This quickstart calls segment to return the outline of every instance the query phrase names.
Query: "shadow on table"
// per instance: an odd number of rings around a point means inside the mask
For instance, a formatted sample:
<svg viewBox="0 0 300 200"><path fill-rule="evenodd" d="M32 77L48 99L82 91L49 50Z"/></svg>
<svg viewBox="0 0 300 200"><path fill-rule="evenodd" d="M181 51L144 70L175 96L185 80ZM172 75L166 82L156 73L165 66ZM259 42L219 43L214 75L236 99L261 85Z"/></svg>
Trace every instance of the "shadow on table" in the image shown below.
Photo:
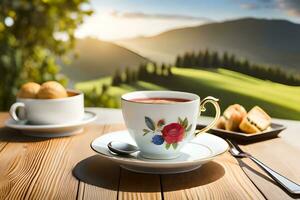
<svg viewBox="0 0 300 200"><path fill-rule="evenodd" d="M186 189L204 185L209 184L216 181L221 178L225 175L225 171L223 167L223 166L216 162L212 161L205 164L201 167L197 169L190 172L183 173L177 174L162 175L162 182L163 190L166 191L170 191Z"/></svg>
<svg viewBox="0 0 300 200"><path fill-rule="evenodd" d="M94 155L83 160L76 164L76 166L74 167L72 172L75 177L81 181L85 183L108 189L114 190L118 190L119 179L120 175L120 166L115 163L109 160L104 158L97 155Z"/></svg>
<svg viewBox="0 0 300 200"><path fill-rule="evenodd" d="M96 186L117 191L117 190L129 192L160 192L161 188L157 184L156 179L161 184L164 191L169 191L186 189L208 184L217 180L224 176L225 172L224 168L219 164L215 162L210 162L204 165L200 168L193 171L179 174L161 175L134 173L120 168L119 165L109 160L96 155L87 158L79 162L73 169L73 174L76 178L85 183Z"/></svg>
<svg viewBox="0 0 300 200"><path fill-rule="evenodd" d="M23 134L18 130L11 129L6 127L2 127L4 128L0 128L0 141L7 142L37 142L47 140L49 140L49 138L34 137L25 135Z"/></svg>

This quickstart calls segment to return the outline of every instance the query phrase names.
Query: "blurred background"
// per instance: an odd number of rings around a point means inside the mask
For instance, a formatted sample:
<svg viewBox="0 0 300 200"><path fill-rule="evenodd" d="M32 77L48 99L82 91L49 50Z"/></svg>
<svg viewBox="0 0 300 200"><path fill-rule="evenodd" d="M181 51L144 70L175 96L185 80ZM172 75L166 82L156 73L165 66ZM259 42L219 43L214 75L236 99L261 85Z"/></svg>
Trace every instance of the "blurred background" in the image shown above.
<svg viewBox="0 0 300 200"><path fill-rule="evenodd" d="M15 100L15 96L21 84L30 81L41 83L48 80L56 80L68 87L72 87L85 92L85 106L120 108L120 95L135 90L176 90L196 93L203 97L211 95L219 98L222 109L233 103L243 104L248 110L255 105L261 106L273 117L300 120L300 1L296 0L213 0L209 1L195 0L105 0L1 0L0 5L0 111L6 111Z"/></svg>

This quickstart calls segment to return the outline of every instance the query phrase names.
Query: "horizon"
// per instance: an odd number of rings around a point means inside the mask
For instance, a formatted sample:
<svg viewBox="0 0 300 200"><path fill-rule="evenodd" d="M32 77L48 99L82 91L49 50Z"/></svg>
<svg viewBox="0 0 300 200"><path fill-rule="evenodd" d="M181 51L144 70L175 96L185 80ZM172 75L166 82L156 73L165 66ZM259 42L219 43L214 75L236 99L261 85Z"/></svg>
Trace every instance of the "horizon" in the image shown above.
<svg viewBox="0 0 300 200"><path fill-rule="evenodd" d="M238 18L228 19L221 21L213 21L201 24L195 25L186 26L176 27L164 30L160 32L158 32L152 35L139 35L131 37L127 37L110 40L111 39L103 39L99 37L92 35L85 35L82 37L76 35L76 38L79 39L85 39L87 38L96 39L107 42L115 42L117 45L119 41L127 40L141 38L145 38L154 37L166 32L180 29L198 27L204 25L218 23L223 23L227 22L240 20L247 19L265 20L274 21L284 21L295 24L300 25L300 21L299 23L291 21L287 19L275 18L263 18L249 17L245 16L245 17Z"/></svg>
<svg viewBox="0 0 300 200"><path fill-rule="evenodd" d="M139 37L151 37L170 30L181 28L198 26L209 23L229 21L244 18L249 18L285 20L295 23L300 23L300 2L293 0L256 0L252 1L248 0L214 0L207 2L192 0L186 0L183 5L181 0L175 0L171 2L164 0L159 1L155 0L150 1L144 0L137 2L130 0L122 0L101 1L92 0L90 6L94 11L93 15L85 19L83 24L76 30L76 37L81 38L90 37L99 39L105 41L115 41Z"/></svg>

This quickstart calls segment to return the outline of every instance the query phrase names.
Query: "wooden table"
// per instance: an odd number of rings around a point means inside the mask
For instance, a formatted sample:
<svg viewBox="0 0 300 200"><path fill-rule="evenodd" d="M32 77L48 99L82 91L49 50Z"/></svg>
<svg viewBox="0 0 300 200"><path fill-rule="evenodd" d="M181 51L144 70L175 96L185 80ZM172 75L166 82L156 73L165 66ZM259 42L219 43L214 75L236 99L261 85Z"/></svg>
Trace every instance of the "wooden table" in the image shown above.
<svg viewBox="0 0 300 200"><path fill-rule="evenodd" d="M111 131L122 130L124 127L120 110L93 108L92 110L98 113L99 117L96 123L88 125L83 134L71 137L49 139L45 139L23 136L19 132L2 127L8 117L7 113L0 113L0 199L124 199L256 199L293 199L268 178L266 174L247 159L237 160L227 153L219 157L213 161L194 171L181 174L169 175L151 175L134 173L122 169L111 161L99 157L90 148L89 144L94 138ZM300 184L300 121L276 120L274 121L284 124L288 127L278 138L245 146L243 148L274 169ZM74 175L80 178L79 181Z"/></svg>

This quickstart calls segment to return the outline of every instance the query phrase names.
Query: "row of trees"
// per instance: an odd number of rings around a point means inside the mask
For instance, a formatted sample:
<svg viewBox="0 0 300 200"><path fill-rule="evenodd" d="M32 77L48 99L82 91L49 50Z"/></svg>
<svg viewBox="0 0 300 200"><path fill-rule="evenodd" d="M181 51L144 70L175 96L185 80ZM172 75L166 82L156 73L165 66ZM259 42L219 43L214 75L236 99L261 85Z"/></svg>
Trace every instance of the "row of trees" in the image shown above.
<svg viewBox="0 0 300 200"><path fill-rule="evenodd" d="M112 85L114 86L118 86L121 84L131 84L136 82L139 80L146 80L149 78L158 76L165 77L170 76L172 75L171 66L165 65L164 63L160 65L159 65L155 63L147 63L149 64L142 63L138 68L137 70L126 67L124 72L119 71L121 70L116 70L116 71L112 78Z"/></svg>
<svg viewBox="0 0 300 200"><path fill-rule="evenodd" d="M220 68L220 67L245 74L262 79L281 83L291 85L300 85L300 79L299 75L292 74L287 72L280 68L276 67L271 67L260 65L250 63L247 59L243 60L237 59L235 55L232 54L230 55L226 52L222 55L215 51L211 52L208 50L203 51L196 52L188 52L183 55L178 55L175 62L175 66L180 67L185 67L216 68Z"/></svg>
<svg viewBox="0 0 300 200"><path fill-rule="evenodd" d="M136 70L126 67L123 72L119 69L117 70L112 78L111 84L106 83L97 85L91 90L85 92L85 106L93 107L97 107L120 108L120 101L118 97L110 95L108 91L109 91L112 86L119 86L122 84L133 84L140 80L149 80L152 78L157 77L162 78L167 77L172 75L171 67L164 64L158 65L155 63L150 63L146 64L141 64Z"/></svg>
<svg viewBox="0 0 300 200"><path fill-rule="evenodd" d="M123 73L119 68L115 73L110 84L105 83L95 87L89 91L85 91L85 106L99 107L120 108L120 103L119 99L115 96L110 95L108 91L111 86L119 86L122 84L133 84L140 80L148 80L154 77L166 77L172 75L171 67L164 64L158 65L155 63L150 63L146 64L141 64L136 70L126 67Z"/></svg>

